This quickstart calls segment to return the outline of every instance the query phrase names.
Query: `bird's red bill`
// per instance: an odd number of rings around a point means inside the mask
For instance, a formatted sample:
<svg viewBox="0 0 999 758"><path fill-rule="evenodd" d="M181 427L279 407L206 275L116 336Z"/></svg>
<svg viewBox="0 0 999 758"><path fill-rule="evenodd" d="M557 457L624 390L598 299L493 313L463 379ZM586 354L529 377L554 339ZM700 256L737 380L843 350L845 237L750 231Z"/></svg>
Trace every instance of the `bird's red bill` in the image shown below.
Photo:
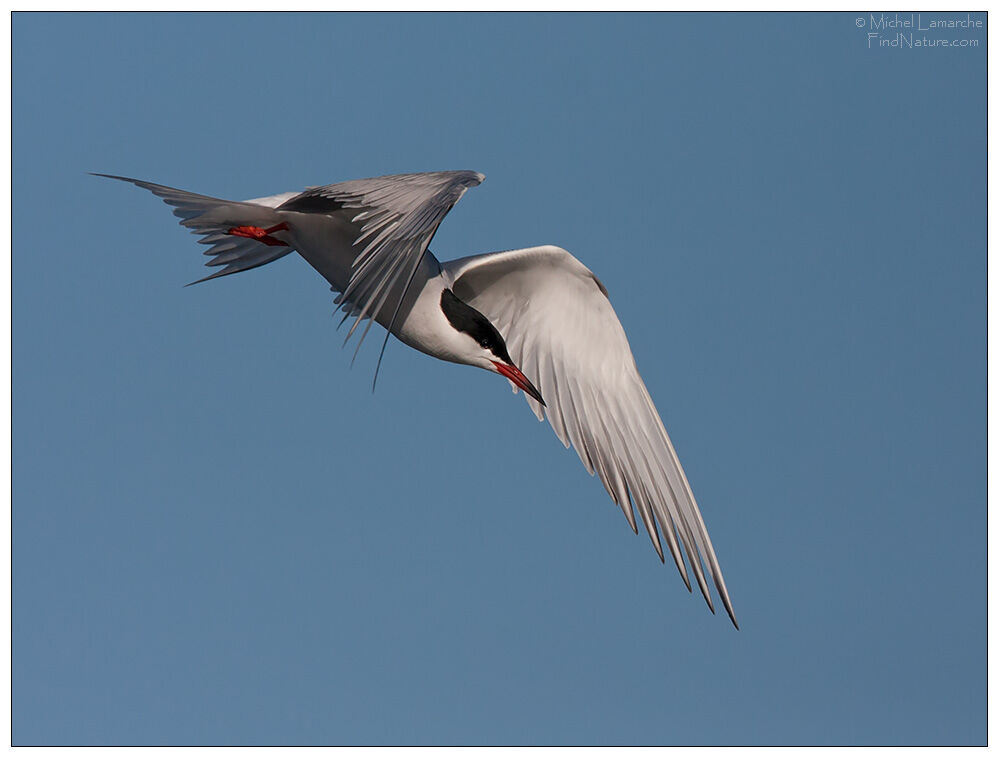
<svg viewBox="0 0 999 758"><path fill-rule="evenodd" d="M511 364L507 364L493 360L493 364L499 373L506 377L522 390L539 402L542 406L546 405L540 393L521 371L520 369Z"/></svg>

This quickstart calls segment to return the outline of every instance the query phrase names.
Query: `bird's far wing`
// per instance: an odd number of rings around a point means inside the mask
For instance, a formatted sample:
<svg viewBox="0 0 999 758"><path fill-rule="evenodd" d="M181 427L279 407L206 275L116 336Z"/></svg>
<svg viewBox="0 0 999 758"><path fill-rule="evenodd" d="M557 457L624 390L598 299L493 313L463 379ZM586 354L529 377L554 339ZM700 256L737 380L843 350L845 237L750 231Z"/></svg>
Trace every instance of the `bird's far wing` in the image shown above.
<svg viewBox="0 0 999 758"><path fill-rule="evenodd" d="M181 219L181 224L202 237L199 242L210 246L204 254L211 257L206 266L226 266L215 273L198 280L194 284L227 275L252 269L281 258L294 250L287 245L268 245L254 239L228 234L232 227L253 224L264 227L280 223L280 217L271 209L295 193L245 201L230 201L189 192L150 182L124 177L105 174L94 175L128 182L151 192L175 208L174 214Z"/></svg>
<svg viewBox="0 0 999 758"><path fill-rule="evenodd" d="M516 365L537 385L547 404L547 409L525 394L527 401L540 420L546 411L553 430L567 448L571 442L589 473L597 473L613 500L621 507L636 533L637 527L631 505L633 500L661 559L663 555L656 523L689 590L690 584L681 552L681 544L698 584L710 608L714 609L702 566L702 560L734 624L735 617L719 564L695 499L672 444L636 366L625 332L600 281L565 249L547 246L464 258L445 265L456 296L485 315L500 332Z"/></svg>
<svg viewBox="0 0 999 758"><path fill-rule="evenodd" d="M309 189L286 202L280 209L328 212L357 209L349 220L360 229L354 244L359 250L354 260L350 281L337 301L349 304L347 314L356 317L347 335L348 340L363 319L377 315L386 305L387 298L403 283L402 295L394 305L393 322L409 285L430 242L442 220L468 188L478 185L485 176L468 170L394 175L350 181ZM370 322L360 337L358 349L370 326Z"/></svg>

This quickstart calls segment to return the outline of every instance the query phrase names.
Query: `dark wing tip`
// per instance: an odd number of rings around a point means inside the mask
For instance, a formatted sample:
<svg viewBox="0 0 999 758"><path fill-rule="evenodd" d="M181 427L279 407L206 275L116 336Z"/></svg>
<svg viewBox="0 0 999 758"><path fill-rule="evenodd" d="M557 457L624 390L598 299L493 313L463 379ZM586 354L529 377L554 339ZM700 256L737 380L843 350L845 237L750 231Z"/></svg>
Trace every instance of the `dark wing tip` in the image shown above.
<svg viewBox="0 0 999 758"><path fill-rule="evenodd" d="M88 175L105 178L134 183L138 180L122 176L103 173L97 172L87 172Z"/></svg>
<svg viewBox="0 0 999 758"><path fill-rule="evenodd" d="M729 602L725 602L724 604L728 615L732 623L736 630L740 630L740 628L735 615L734 610Z"/></svg>

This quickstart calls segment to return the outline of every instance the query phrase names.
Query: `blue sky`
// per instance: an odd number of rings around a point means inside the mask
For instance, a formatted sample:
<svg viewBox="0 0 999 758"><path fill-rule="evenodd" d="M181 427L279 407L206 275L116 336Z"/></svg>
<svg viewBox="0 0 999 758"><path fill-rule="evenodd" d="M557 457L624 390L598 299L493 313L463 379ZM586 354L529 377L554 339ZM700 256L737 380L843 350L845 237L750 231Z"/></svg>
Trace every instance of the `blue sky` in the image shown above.
<svg viewBox="0 0 999 758"><path fill-rule="evenodd" d="M980 40L979 48L868 48L869 16L834 15L14 15L13 24L13 736L14 744L984 744L986 737L986 53L984 28L935 35ZM369 339L353 369L336 330L329 287L298 257L194 288L180 286L203 275L201 248L152 195L86 173L120 173L223 197L247 198L358 177L459 167L487 174L446 219L431 247L440 259L549 242L569 249L604 281L703 510L743 630L712 614L629 528L603 490L499 378L390 344L375 395L369 390L379 341Z"/></svg>

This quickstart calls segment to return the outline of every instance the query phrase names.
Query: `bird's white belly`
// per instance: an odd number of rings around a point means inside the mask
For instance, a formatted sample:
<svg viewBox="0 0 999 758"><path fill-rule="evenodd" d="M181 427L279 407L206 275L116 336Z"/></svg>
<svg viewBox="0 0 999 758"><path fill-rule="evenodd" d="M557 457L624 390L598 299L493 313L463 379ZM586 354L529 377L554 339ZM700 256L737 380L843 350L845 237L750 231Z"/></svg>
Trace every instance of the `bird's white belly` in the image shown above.
<svg viewBox="0 0 999 758"><path fill-rule="evenodd" d="M400 341L424 353L446 360L454 360L453 350L445 338L450 330L440 310L439 301L444 284L440 277L441 269L439 261L428 250L424 255L396 317L396 305L406 286L405 278L397 283L387 297L383 306L374 316L375 320L387 329L392 325L391 331ZM354 260L360 250L352 245L358 233L357 228L337 215L324 215L287 212L297 252L339 292L343 292L349 284Z"/></svg>

